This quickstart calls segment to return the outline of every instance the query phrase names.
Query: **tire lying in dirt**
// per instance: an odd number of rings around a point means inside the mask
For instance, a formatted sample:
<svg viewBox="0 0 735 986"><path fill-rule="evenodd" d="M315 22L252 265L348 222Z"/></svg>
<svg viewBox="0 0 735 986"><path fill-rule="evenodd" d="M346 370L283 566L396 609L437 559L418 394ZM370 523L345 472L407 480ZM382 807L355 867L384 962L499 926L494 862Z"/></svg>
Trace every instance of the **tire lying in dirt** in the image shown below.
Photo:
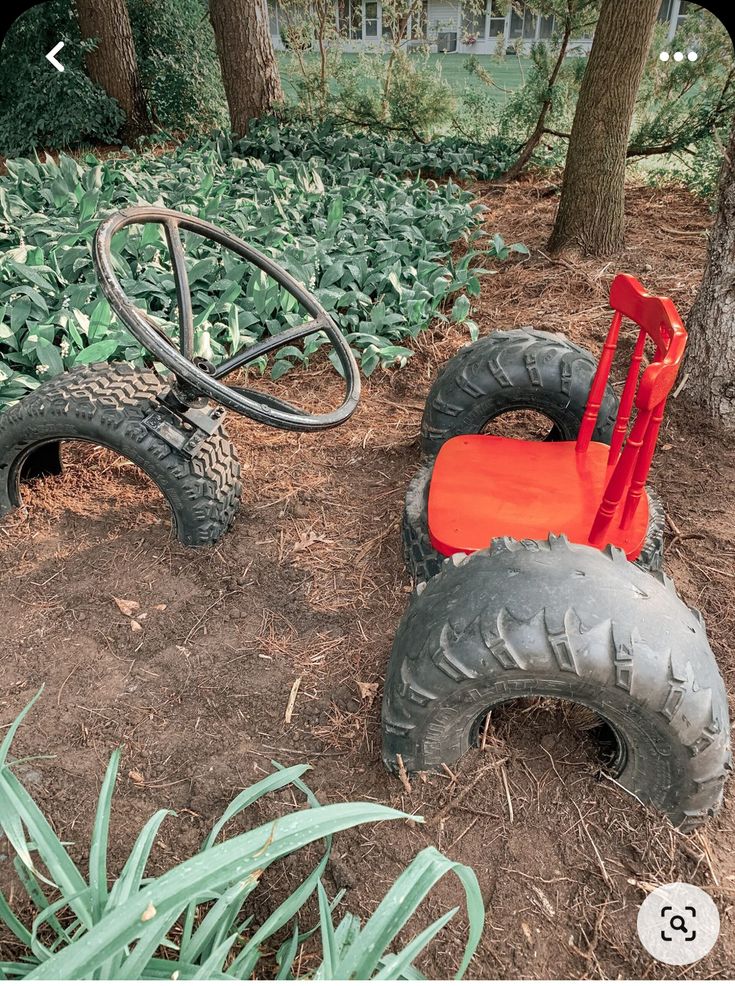
<svg viewBox="0 0 735 986"><path fill-rule="evenodd" d="M575 440L579 430L597 363L591 353L561 336L530 328L494 332L463 348L445 364L434 382L428 395L421 426L421 446L424 454L434 456L447 439L456 435L481 433L488 422L507 412L525 410L540 412L553 423L547 440ZM604 392L593 440L610 444L619 401L609 384Z"/></svg>
<svg viewBox="0 0 735 986"><path fill-rule="evenodd" d="M476 740L484 716L493 707L516 698L542 696L571 701L593 710L611 729L618 746L614 771L620 784L644 803L650 802L687 832L715 812L721 803L724 779L731 767L728 712L725 690L699 614L683 604L664 573L649 574L630 564L619 549L598 550L553 537L545 541L496 540L490 548L470 555L455 555L428 584L419 587L399 627L389 665L383 700L383 759L390 770L397 770L399 754L407 772L438 770L457 761Z"/></svg>
<svg viewBox="0 0 735 986"><path fill-rule="evenodd" d="M76 368L49 381L0 415L0 517L21 505L20 481L31 476L60 471L59 443L64 440L87 442L114 450L138 466L159 487L171 508L176 536L186 546L203 546L215 543L231 526L241 497L240 470L235 448L221 429L207 438L190 460L171 447L142 424L145 417L162 406L154 399L162 384L153 373L138 371L126 364L101 364Z"/></svg>
<svg viewBox="0 0 735 986"><path fill-rule="evenodd" d="M428 526L428 500L433 462L421 466L407 487L402 524L402 540L405 565L415 585L427 581L440 571L447 557L433 547L430 540ZM633 563L644 570L655 571L662 567L663 561L665 514L663 504L659 496L651 487L647 487L649 518L645 542L639 556Z"/></svg>

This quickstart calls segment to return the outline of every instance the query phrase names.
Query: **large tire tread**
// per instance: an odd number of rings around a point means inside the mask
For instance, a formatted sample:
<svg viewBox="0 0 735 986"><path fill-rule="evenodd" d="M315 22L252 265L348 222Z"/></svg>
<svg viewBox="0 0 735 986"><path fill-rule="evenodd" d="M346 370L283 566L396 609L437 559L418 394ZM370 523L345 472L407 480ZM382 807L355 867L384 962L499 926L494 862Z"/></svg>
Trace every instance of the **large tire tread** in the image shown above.
<svg viewBox="0 0 735 986"><path fill-rule="evenodd" d="M172 448L143 424L143 420L157 405L155 398L162 388L160 380L151 371L141 371L122 363L81 366L54 378L0 415L0 516L21 505L20 484L23 470L21 464L32 452L33 448L62 441L85 441L110 448L132 461L156 483L168 502L172 512L175 535L187 546L204 546L216 543L232 525L240 500L240 467L234 447L222 428L205 440L191 459Z"/></svg>
<svg viewBox="0 0 735 986"><path fill-rule="evenodd" d="M700 617L680 600L664 573L647 573L629 563L620 549L598 550L552 536L546 541L496 540L488 550L453 557L431 581L418 587L399 627L388 669L383 700L383 759L390 770L397 770L398 754L406 771L436 770L456 762L471 745L478 720L492 707L515 698L541 696L570 700L594 710L625 738L627 756L618 782L644 803L651 803L685 832L709 818L721 804L724 781L732 766L726 693Z"/></svg>

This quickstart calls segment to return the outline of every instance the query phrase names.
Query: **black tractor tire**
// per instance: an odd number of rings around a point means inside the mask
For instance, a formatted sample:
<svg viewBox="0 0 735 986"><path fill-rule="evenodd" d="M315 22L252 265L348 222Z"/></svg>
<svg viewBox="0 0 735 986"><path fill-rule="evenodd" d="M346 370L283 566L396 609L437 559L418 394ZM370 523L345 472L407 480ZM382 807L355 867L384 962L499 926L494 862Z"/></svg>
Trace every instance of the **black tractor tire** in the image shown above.
<svg viewBox="0 0 735 986"><path fill-rule="evenodd" d="M497 331L462 348L444 365L433 384L427 398L421 426L421 448L424 455L434 456L446 440L457 435L481 433L487 424L498 416L511 411L530 410L542 413L553 423L547 440L575 440L578 434L597 363L592 354L562 336L527 327L520 329ZM610 444L619 402L610 385L605 390L592 440Z"/></svg>
<svg viewBox="0 0 735 986"><path fill-rule="evenodd" d="M138 466L161 490L171 509L175 535L186 546L204 546L216 543L231 526L241 497L240 468L234 447L222 429L207 438L190 459L173 448L143 425L143 418L161 407L155 396L162 391L162 383L152 372L140 371L126 364L81 366L52 379L0 415L0 517L21 505L20 481L31 477L60 471L59 445L64 441L82 441L112 449Z"/></svg>
<svg viewBox="0 0 735 986"><path fill-rule="evenodd" d="M430 540L428 526L428 497L433 465L433 461L421 466L407 487L402 524L402 538L404 559L407 570L415 585L428 580L438 574L447 558L433 547ZM644 570L655 571L661 569L663 562L665 513L662 501L654 489L649 486L646 490L649 504L649 518L645 542L640 554L634 563Z"/></svg>
<svg viewBox="0 0 735 986"><path fill-rule="evenodd" d="M470 555L454 555L435 578L417 589L399 627L388 668L383 701L383 759L389 770L433 771L456 762L476 741L481 723L491 708L519 697L546 697L567 700L591 709L611 728L619 747L614 772L620 785L644 803L651 803L682 830L689 831L714 813L721 804L724 780L731 767L728 708L725 689L699 613L686 607L664 573L648 573L629 563L619 548L601 551L551 536L547 541L496 540L491 547Z"/></svg>

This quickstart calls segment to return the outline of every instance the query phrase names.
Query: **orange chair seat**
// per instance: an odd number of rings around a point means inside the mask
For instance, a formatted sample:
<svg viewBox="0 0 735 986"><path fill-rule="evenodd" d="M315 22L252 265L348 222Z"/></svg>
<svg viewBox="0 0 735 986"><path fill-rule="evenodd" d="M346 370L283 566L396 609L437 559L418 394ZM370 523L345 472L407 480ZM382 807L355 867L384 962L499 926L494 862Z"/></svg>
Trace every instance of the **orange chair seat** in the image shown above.
<svg viewBox="0 0 735 986"><path fill-rule="evenodd" d="M590 544L589 534L611 471L608 464L609 446L592 441L584 454L577 454L574 442L534 442L487 435L464 435L450 439L441 448L435 461L429 490L428 523L431 543L440 553L470 552L487 547L493 538L508 536L517 539L545 539L550 534L565 534L573 543ZM600 546L611 543L623 549L629 559L634 560L643 548L648 522L648 500L643 496L631 521L624 530L620 526L621 503Z"/></svg>

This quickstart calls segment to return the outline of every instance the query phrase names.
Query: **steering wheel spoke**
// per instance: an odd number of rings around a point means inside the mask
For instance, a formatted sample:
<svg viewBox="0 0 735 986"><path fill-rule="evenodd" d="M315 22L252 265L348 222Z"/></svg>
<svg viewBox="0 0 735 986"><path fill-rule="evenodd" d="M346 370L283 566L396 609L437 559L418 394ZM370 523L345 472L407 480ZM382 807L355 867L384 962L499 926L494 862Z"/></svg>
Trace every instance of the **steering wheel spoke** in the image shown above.
<svg viewBox="0 0 735 986"><path fill-rule="evenodd" d="M174 275L178 315L180 342L180 350L185 359L192 360L194 353L194 331L191 295L186 267L184 250L177 222L172 219L167 219L164 223L164 231L169 248Z"/></svg>
<svg viewBox="0 0 735 986"><path fill-rule="evenodd" d="M131 208L108 217L100 224L94 237L93 256L102 289L112 308L128 329L153 356L172 371L182 386L192 394L212 400L234 411L271 426L298 431L313 431L333 427L346 421L355 410L360 394L359 370L350 347L334 321L317 299L277 263L242 240L204 220L170 210L144 206ZM228 249L273 279L295 299L311 320L264 339L232 355L211 373L194 360L194 327L191 296L181 230L193 233ZM320 331L325 333L336 355L345 383L345 395L341 406L334 411L309 413L259 391L228 385L220 381L237 369L289 343ZM180 342L179 349L144 311L134 305L125 293L114 270L111 251L112 237L128 225L155 223L163 226L170 253L175 284Z"/></svg>
<svg viewBox="0 0 735 986"><path fill-rule="evenodd" d="M267 338L263 339L249 347L241 350L219 365L213 375L215 379L221 379L243 366L276 349L320 330L324 330L326 326L324 320L318 318L294 327Z"/></svg>

